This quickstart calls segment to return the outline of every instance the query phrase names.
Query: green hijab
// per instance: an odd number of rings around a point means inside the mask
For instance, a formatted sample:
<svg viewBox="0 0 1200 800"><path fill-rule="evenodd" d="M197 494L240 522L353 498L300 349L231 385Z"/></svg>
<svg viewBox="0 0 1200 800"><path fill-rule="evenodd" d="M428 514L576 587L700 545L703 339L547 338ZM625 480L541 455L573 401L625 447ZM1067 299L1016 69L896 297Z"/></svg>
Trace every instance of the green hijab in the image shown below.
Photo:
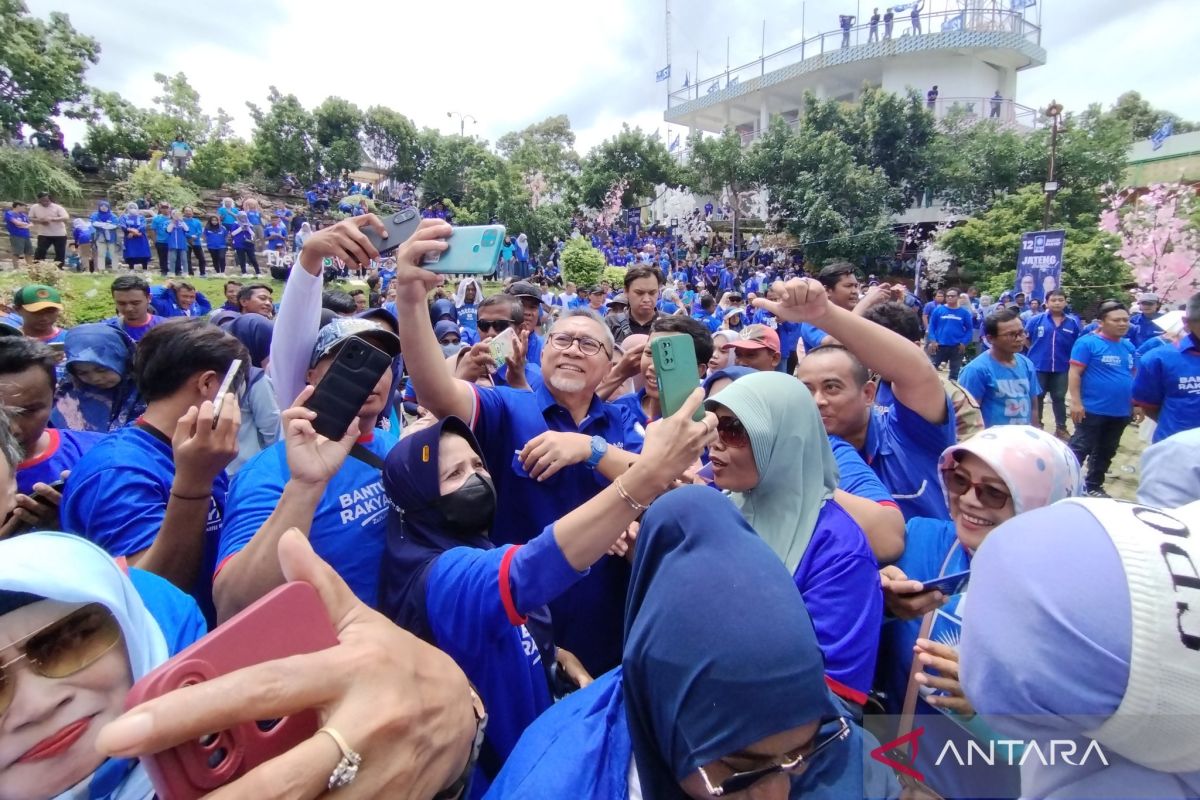
<svg viewBox="0 0 1200 800"><path fill-rule="evenodd" d="M819 513L825 501L832 497L839 480L838 468L817 408L808 389L797 378L778 372L759 372L736 381L705 403L710 410L722 405L735 415L747 431L759 477L759 483L750 491L729 494L747 521L794 574L813 535Z"/></svg>

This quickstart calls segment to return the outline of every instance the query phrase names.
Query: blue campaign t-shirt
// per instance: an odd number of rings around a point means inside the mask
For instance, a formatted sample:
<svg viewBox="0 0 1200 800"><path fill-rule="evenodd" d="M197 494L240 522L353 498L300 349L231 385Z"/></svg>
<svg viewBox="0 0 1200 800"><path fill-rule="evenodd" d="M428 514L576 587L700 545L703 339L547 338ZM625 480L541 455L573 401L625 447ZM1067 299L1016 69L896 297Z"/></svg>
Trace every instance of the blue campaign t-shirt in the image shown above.
<svg viewBox="0 0 1200 800"><path fill-rule="evenodd" d="M516 454L532 439L548 431L569 432L601 437L611 445L630 452L640 452L643 441L635 415L628 409L593 398L586 417L578 425L544 385L531 392L502 387L493 389L475 387L476 401L471 421L496 487L497 507L491 538L497 544L522 543L602 491L609 483L600 472L580 463L565 468L542 482L529 478ZM587 576L551 605L557 642L578 656L594 676L618 664L621 654L624 597L629 575L629 565L622 559L606 555Z"/></svg>
<svg viewBox="0 0 1200 800"><path fill-rule="evenodd" d="M28 224L28 215L23 212L17 212L9 209L4 212L5 225L8 235L17 238L32 238L29 227L22 228L14 224L15 220Z"/></svg>
<svg viewBox="0 0 1200 800"><path fill-rule="evenodd" d="M267 249L277 251L282 251L285 247L287 239L287 229L281 223L277 223L267 226L264 230L264 236L267 240L266 245Z"/></svg>
<svg viewBox="0 0 1200 800"><path fill-rule="evenodd" d="M1032 424L1033 399L1042 393L1034 363L1024 355L1017 353L1011 366L1001 363L990 351L971 360L961 371L958 381L979 403L985 427L1016 424Z"/></svg>
<svg viewBox="0 0 1200 800"><path fill-rule="evenodd" d="M545 343L545 340L536 331L532 331L528 338L526 357L526 363L541 365L542 355Z"/></svg>
<svg viewBox="0 0 1200 800"><path fill-rule="evenodd" d="M974 316L970 308L959 307L951 308L945 305L934 307L929 316L929 338L942 346L950 346L970 343L975 328L974 323Z"/></svg>
<svg viewBox="0 0 1200 800"><path fill-rule="evenodd" d="M165 321L165 318L152 314L150 314L146 324L138 326L131 326L126 323L122 317L118 316L107 319L105 322L121 330L129 336L134 342L138 342L148 331Z"/></svg>
<svg viewBox="0 0 1200 800"><path fill-rule="evenodd" d="M208 631L207 624L197 604L193 598L176 587L169 581L157 575L131 566L126 574L139 596L161 630L166 641L169 656L174 656L204 636Z"/></svg>
<svg viewBox="0 0 1200 800"><path fill-rule="evenodd" d="M148 430L140 425L131 425L104 436L77 462L66 483L61 508L61 518L64 530L87 538L115 557L135 555L149 548L161 529L175 474L172 448L164 433ZM223 472L214 480L206 527L204 556L196 583L191 592L208 619L215 619L211 595L212 568L215 563L217 537L226 505L227 475Z"/></svg>
<svg viewBox="0 0 1200 800"><path fill-rule="evenodd" d="M107 435L102 433L65 429L47 428L50 440L45 450L39 456L22 462L18 465L16 477L18 492L32 496L32 488L35 483L51 484L59 480L63 470L73 470L76 463L95 445Z"/></svg>
<svg viewBox="0 0 1200 800"><path fill-rule="evenodd" d="M883 610L883 602L877 563L861 528L836 501L827 500L820 510L811 540L793 576L810 615L818 642L824 655L826 674L846 686L865 695L871 690Z"/></svg>
<svg viewBox="0 0 1200 800"><path fill-rule="evenodd" d="M1177 346L1165 345L1148 352L1142 359L1133 387L1133 399L1137 404L1158 409L1157 424L1152 440L1156 442L1181 431L1200 427L1200 342L1194 334L1188 334L1181 339Z"/></svg>
<svg viewBox="0 0 1200 800"><path fill-rule="evenodd" d="M477 334L478 330L477 324L478 320L478 304L464 304L457 306L457 315L458 321L461 327L468 330L473 334Z"/></svg>
<svg viewBox="0 0 1200 800"><path fill-rule="evenodd" d="M376 606L380 566L385 540L388 505L379 469L351 456L331 478L317 506L308 537L316 553L334 569L361 601L372 607ZM252 458L238 470L230 488L228 510L220 535L215 572L224 568L229 560L246 547L277 506L290 476L284 442L277 442ZM391 433L374 429L370 441L360 443L383 460L397 441Z"/></svg>
<svg viewBox="0 0 1200 800"><path fill-rule="evenodd" d="M551 526L524 546L504 546L490 550L460 547L443 552L433 563L426 581L426 609L435 644L455 661L478 691L488 711L487 739L500 763L506 760L524 731L551 703L547 666L537 645L525 625L525 615L546 605L586 575L572 569L556 542ZM482 797L490 780L479 765L471 796Z"/></svg>
<svg viewBox="0 0 1200 800"><path fill-rule="evenodd" d="M1131 414L1134 361L1134 346L1128 339L1114 341L1099 334L1082 337L1074 346L1071 355L1071 362L1084 368L1081 378L1081 394L1085 412L1104 416L1125 417Z"/></svg>
<svg viewBox="0 0 1200 800"><path fill-rule="evenodd" d="M932 424L893 396L887 406L875 404L872 409L865 443L860 455L876 473L899 507L906 520L916 517L948 519L949 513L940 484L938 465L942 451L957 441L955 408L951 399L946 397L946 420L940 425Z"/></svg>
<svg viewBox="0 0 1200 800"><path fill-rule="evenodd" d="M1028 356L1038 372L1060 373L1068 371L1071 349L1082 334L1083 326L1079 319L1073 315L1065 314L1057 325L1049 311L1031 317L1026 325L1026 332L1029 338Z"/></svg>

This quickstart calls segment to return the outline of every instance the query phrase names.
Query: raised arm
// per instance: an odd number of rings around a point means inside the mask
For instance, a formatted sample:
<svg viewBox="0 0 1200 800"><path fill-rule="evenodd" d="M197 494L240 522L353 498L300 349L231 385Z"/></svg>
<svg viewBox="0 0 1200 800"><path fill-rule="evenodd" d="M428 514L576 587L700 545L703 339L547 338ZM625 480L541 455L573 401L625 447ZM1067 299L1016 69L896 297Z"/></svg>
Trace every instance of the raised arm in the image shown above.
<svg viewBox="0 0 1200 800"><path fill-rule="evenodd" d="M474 408L475 399L473 385L454 377L446 367L445 358L435 336L427 302L428 293L442 282L441 277L422 268L421 263L427 253L443 251L446 247L444 240L453 232L451 226L443 220L425 219L410 239L396 252L396 274L392 282L396 287L396 306L402 352L408 372L415 386L420 404L438 418L457 416L470 421Z"/></svg>
<svg viewBox="0 0 1200 800"><path fill-rule="evenodd" d="M818 281L807 278L796 278L785 283L776 281L773 292L782 299L776 302L761 298L754 300L755 307L765 308L780 319L817 325L844 346L870 370L879 374L883 380L890 382L897 399L932 424L944 423L948 412L946 397L936 370L920 349L898 334L835 305L829 300L824 288Z"/></svg>

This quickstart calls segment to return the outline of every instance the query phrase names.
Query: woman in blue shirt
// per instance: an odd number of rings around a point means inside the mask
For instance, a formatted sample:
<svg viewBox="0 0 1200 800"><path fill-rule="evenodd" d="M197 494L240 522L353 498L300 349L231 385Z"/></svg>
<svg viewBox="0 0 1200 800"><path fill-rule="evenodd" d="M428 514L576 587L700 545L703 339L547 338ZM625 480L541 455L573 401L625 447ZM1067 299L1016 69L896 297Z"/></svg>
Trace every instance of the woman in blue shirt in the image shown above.
<svg viewBox="0 0 1200 800"><path fill-rule="evenodd" d="M231 232L231 239L235 252L236 262L243 275L247 274L247 264L252 265L256 275L260 275L260 269L257 261L255 240L256 235L247 215L244 211L237 215L236 225Z"/></svg>
<svg viewBox="0 0 1200 800"><path fill-rule="evenodd" d="M213 261L214 271L218 274L224 274L226 267L226 256L228 231L216 215L210 215L203 231L205 246Z"/></svg>
<svg viewBox="0 0 1200 800"><path fill-rule="evenodd" d="M748 522L783 560L808 608L825 659L827 675L840 684L841 696L862 705L872 683L882 607L877 563L862 529L833 496L838 484L838 467L816 405L803 383L779 372L760 372L738 379L706 403L718 416L718 439L709 450L715 486L728 492Z"/></svg>
<svg viewBox="0 0 1200 800"><path fill-rule="evenodd" d="M221 223L227 227L230 231L237 225L238 221L239 210L232 198L227 197L222 200L221 205L218 209L218 213Z"/></svg>
<svg viewBox="0 0 1200 800"><path fill-rule="evenodd" d="M465 422L451 416L406 437L389 453L384 468L384 489L391 504L380 590L380 609L401 626L441 648L455 660L478 689L488 709L490 722L472 796L481 796L528 725L551 704L551 696L592 680L573 655L555 647L548 604L585 576L589 567L603 557L644 507L667 488L698 456L714 423L710 414L702 424L683 417L662 423L647 439L641 459L621 478L522 546L495 547L489 538L496 507L495 492L479 446Z"/></svg>
<svg viewBox="0 0 1200 800"><path fill-rule="evenodd" d="M146 405L137 388L132 368L135 344L122 330L105 323L89 323L69 329L64 339L65 375L59 382L55 392L51 421L55 428L107 433L125 426L136 419L144 410Z"/></svg>
<svg viewBox="0 0 1200 800"><path fill-rule="evenodd" d="M755 534L728 500L700 486L675 490L652 505L643 519L625 611L626 637L621 665L550 709L527 730L487 797L502 800L553 798L676 800L724 796L839 798L894 796L898 788L890 775L863 765L862 752L872 746L827 688L812 622L777 556Z"/></svg>
<svg viewBox="0 0 1200 800"><path fill-rule="evenodd" d="M960 608L965 608L966 591L947 595L937 590L925 591L921 582L968 571L976 551L995 527L1017 515L1082 493L1079 464L1067 445L1049 433L1030 426L994 426L944 450L940 460L940 478L951 515L950 521L917 517L908 521L905 553L896 564L881 571L889 620L883 627L880 655L882 665L880 684L889 714L920 715L935 742L926 742L917 755L918 769L926 774L933 789L947 797L996 796L996 785L978 785L979 773L968 770L928 769L947 738L957 738L960 752L965 752L971 735L986 739L991 732L979 727L969 733L939 714L939 710L965 722L972 714L957 680L958 654L952 646L961 630ZM1005 779L991 774L983 779Z"/></svg>
<svg viewBox="0 0 1200 800"><path fill-rule="evenodd" d="M7 754L0 763L0 783L5 797L33 798L72 797L112 800L149 800L155 795L147 774L135 759L105 758L95 748L100 728L123 713L126 694L138 679L205 634L204 621L194 600L158 576L135 569L125 569L95 545L66 533L36 532L0 541L0 656L12 694L0 695L0 738Z"/></svg>
<svg viewBox="0 0 1200 800"><path fill-rule="evenodd" d="M119 218L118 223L124 235L123 250L124 262L132 269L140 266L145 270L151 257L150 244L146 234L146 220L139 211L136 203L128 203L126 207L126 213Z"/></svg>

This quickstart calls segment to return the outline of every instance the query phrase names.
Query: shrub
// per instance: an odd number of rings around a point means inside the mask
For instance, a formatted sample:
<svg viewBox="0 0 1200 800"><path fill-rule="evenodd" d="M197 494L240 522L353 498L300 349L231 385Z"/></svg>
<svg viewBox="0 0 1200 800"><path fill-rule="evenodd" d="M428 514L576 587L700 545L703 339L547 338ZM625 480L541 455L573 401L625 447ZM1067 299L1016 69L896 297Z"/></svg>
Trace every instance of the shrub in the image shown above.
<svg viewBox="0 0 1200 800"><path fill-rule="evenodd" d="M82 188L64 160L40 149L20 147L0 146L0 197L9 200L18 199L32 201L40 191L48 191L59 202L75 200L83 196Z"/></svg>
<svg viewBox="0 0 1200 800"><path fill-rule="evenodd" d="M606 266L601 279L606 280L618 291L623 290L625 276L627 271L627 267Z"/></svg>
<svg viewBox="0 0 1200 800"><path fill-rule="evenodd" d="M194 189L180 178L156 169L149 165L143 165L136 170L125 180L118 183L113 187L110 200L119 207L144 197L153 203L164 202L170 203L173 208L188 206L196 207L200 205L200 198Z"/></svg>
<svg viewBox="0 0 1200 800"><path fill-rule="evenodd" d="M580 236L571 239L566 244L561 255L561 262L564 281L574 282L579 288L597 285L604 276L605 262L603 255L593 247L586 238Z"/></svg>

